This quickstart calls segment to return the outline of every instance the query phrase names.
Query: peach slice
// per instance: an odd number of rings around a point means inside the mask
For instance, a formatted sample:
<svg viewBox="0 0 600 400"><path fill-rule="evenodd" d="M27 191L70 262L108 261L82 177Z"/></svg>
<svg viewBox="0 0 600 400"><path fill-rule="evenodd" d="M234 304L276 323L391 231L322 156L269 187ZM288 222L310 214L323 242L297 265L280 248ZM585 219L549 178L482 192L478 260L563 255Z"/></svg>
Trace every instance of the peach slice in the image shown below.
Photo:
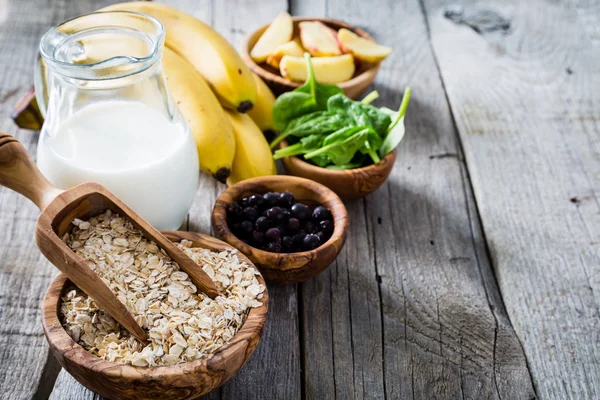
<svg viewBox="0 0 600 400"><path fill-rule="evenodd" d="M265 61L269 54L273 53L279 46L291 40L293 33L293 22L291 16L286 12L281 12L273 21L261 36L250 52L250 55L253 60L258 63Z"/></svg>
<svg viewBox="0 0 600 400"><path fill-rule="evenodd" d="M312 58L312 63L316 81L322 83L339 83L349 80L353 76L355 69L354 58L350 53L345 55L326 57L320 57ZM283 77L292 81L301 82L305 82L307 78L307 67L305 57L299 57L286 55L281 59L280 66L280 72Z"/></svg>
<svg viewBox="0 0 600 400"><path fill-rule="evenodd" d="M391 53L392 49L389 47L383 46L362 37L347 29L343 28L338 31L338 39L344 52L353 54L356 59L367 62L374 63L379 62L386 58Z"/></svg>
<svg viewBox="0 0 600 400"><path fill-rule="evenodd" d="M297 40L292 40L281 45L277 47L277 49L266 58L266 63L278 69L280 65L280 62L283 56L288 55L300 57L304 55L304 50L300 44Z"/></svg>
<svg viewBox="0 0 600 400"><path fill-rule="evenodd" d="M317 21L306 21L299 23L301 41L304 48L313 56L319 57L324 56L333 56L340 55L341 51L336 38L335 32L322 23Z"/></svg>

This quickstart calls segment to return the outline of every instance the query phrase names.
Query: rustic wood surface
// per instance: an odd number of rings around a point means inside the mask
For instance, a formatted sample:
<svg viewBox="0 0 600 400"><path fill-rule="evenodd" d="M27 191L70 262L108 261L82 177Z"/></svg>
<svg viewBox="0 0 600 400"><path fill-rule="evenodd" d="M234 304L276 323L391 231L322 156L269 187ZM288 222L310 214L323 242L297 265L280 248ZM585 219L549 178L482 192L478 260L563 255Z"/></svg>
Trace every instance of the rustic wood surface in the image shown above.
<svg viewBox="0 0 600 400"><path fill-rule="evenodd" d="M295 15L336 18L365 29L378 41L395 49L383 64L373 86L382 94L375 104L393 107L400 103L403 88L410 84L414 95L406 118L407 132L388 182L368 197L347 203L350 222L346 244L333 266L316 278L297 286L269 286L270 314L262 340L247 364L227 384L205 396L209 399L387 398L392 399L592 399L600 397L600 358L599 271L600 217L598 195L600 183L600 100L598 78L600 71L600 8L596 2L560 0L505 1L381 0L274 0L164 0L208 22L238 47L245 36L286 9ZM37 208L27 200L0 187L0 398L97 399L97 395L81 386L64 371L59 374L42 334L39 303L54 273L32 242ZM34 153L38 134L17 130L8 115L13 105L30 88L36 47L43 32L53 24L106 5L113 1L0 0L0 129L16 136ZM205 176L186 228L209 234L212 205L224 186Z"/></svg>

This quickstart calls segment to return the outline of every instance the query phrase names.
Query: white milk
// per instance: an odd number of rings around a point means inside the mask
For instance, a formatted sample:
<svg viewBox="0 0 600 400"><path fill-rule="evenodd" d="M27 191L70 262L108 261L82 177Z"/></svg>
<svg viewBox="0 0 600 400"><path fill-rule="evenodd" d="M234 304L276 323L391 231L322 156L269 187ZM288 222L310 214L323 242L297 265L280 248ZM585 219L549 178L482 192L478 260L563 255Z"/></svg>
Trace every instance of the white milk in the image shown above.
<svg viewBox="0 0 600 400"><path fill-rule="evenodd" d="M64 189L89 181L100 183L158 229L177 229L184 220L193 201L198 187L199 168L196 148L192 136L177 125L173 124L159 112L140 102L114 100L92 104L73 114L54 132L45 137L38 146L38 166L51 183Z"/></svg>

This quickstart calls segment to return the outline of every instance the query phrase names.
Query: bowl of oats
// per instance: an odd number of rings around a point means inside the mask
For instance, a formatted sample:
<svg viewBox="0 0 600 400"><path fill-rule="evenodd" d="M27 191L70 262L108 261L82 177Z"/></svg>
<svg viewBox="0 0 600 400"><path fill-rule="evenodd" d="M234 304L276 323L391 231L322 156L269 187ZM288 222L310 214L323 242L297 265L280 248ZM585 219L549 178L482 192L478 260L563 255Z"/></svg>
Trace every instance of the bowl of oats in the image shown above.
<svg viewBox="0 0 600 400"><path fill-rule="evenodd" d="M220 386L234 375L248 359L258 344L267 317L268 297L264 279L249 259L229 245L213 237L191 232L168 231L163 233L204 269L218 287L219 294L214 300L198 291L186 273L155 243L146 239L130 222L108 209L101 215L91 218L82 226L79 220L62 240L103 279L149 336L148 343L141 343L105 313L82 291L71 283L65 275L59 274L48 289L43 302L43 328L51 350L63 367L84 386L105 397L111 398L162 399L185 399L198 397Z"/></svg>

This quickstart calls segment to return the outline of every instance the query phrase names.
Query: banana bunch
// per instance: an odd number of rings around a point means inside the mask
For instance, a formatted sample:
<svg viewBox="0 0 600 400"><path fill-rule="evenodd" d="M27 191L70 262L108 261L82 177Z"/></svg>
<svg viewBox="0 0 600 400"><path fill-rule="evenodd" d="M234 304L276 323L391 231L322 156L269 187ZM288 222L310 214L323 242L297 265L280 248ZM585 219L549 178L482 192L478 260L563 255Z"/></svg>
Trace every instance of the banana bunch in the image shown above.
<svg viewBox="0 0 600 400"><path fill-rule="evenodd" d="M264 82L250 70L229 42L209 26L182 11L156 2L138 1L115 4L99 11L132 11L147 14L159 20L166 29L165 47L163 55L163 67L170 91L182 114L186 120L195 139L199 155L200 167L220 181L230 184L255 176L272 175L277 173L269 146L261 131L275 130L272 115L272 110L275 98ZM242 114L248 112L250 116Z"/></svg>

